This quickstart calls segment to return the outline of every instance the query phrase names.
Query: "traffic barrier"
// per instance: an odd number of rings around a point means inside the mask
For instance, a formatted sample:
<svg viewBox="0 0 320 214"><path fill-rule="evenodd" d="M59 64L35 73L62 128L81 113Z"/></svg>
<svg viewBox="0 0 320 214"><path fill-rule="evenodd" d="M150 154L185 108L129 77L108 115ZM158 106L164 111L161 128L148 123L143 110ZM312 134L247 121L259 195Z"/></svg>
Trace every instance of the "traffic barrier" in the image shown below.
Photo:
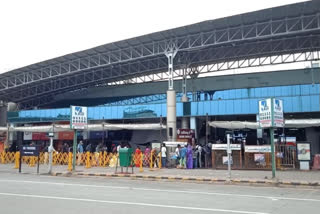
<svg viewBox="0 0 320 214"><path fill-rule="evenodd" d="M72 171L72 162L73 156L72 152L69 152L68 157L68 171Z"/></svg>
<svg viewBox="0 0 320 214"><path fill-rule="evenodd" d="M34 167L35 165L35 161L36 163L35 158L34 156L30 156L30 160L29 165L30 167Z"/></svg>
<svg viewBox="0 0 320 214"><path fill-rule="evenodd" d="M115 167L118 154L108 153L104 151L99 153L92 153L88 152L84 153L78 153L76 157L76 161L77 165L82 165L87 168L96 167ZM142 153L138 155L136 154L132 156L132 163L134 163L136 167L148 167L152 168L161 166L161 157L154 152L152 152L148 155L145 155ZM19 152L0 152L0 164L8 164L13 163L15 168L19 163L18 161L20 154ZM70 162L70 158L69 153L65 153L53 152L52 163L54 165L65 165L69 166ZM21 163L27 164L28 166L33 167L38 163L38 157L27 156L23 156L21 159ZM39 164L49 164L49 152L41 152L39 156Z"/></svg>
<svg viewBox="0 0 320 214"><path fill-rule="evenodd" d="M1 156L0 160L1 158L1 164L5 164L5 152L1 152L0 154Z"/></svg>
<svg viewBox="0 0 320 214"><path fill-rule="evenodd" d="M15 157L15 167L13 168L18 169L19 168L20 158L20 152L16 152Z"/></svg>
<svg viewBox="0 0 320 214"><path fill-rule="evenodd" d="M85 168L91 168L91 153L90 152L86 152L86 161Z"/></svg>
<svg viewBox="0 0 320 214"><path fill-rule="evenodd" d="M141 154L140 168L139 171L142 172L143 172L143 154Z"/></svg>

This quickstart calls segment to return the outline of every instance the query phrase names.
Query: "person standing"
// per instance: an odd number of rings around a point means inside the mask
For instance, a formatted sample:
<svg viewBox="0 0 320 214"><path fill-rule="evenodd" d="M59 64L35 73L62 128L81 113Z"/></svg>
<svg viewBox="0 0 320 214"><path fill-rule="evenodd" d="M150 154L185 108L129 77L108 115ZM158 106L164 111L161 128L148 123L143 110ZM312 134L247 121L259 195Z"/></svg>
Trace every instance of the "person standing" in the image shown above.
<svg viewBox="0 0 320 214"><path fill-rule="evenodd" d="M84 142L80 141L77 147L77 152L79 153L83 153L84 151L83 147L83 143Z"/></svg>
<svg viewBox="0 0 320 214"><path fill-rule="evenodd" d="M136 167L140 167L141 161L141 156L142 154L139 146L138 145L135 151L134 160Z"/></svg>
<svg viewBox="0 0 320 214"><path fill-rule="evenodd" d="M180 150L180 168L186 168L186 158L187 150L183 144L182 147Z"/></svg>
<svg viewBox="0 0 320 214"><path fill-rule="evenodd" d="M163 144L161 150L161 161L162 167L166 168L166 156L167 158L166 153L167 152L165 144Z"/></svg>
<svg viewBox="0 0 320 214"><path fill-rule="evenodd" d="M80 165L82 161L83 160L84 160L83 154L84 150L83 147L83 143L81 140L77 146L77 148L78 156L77 154L78 158L77 156L78 160L77 158L78 165Z"/></svg>
<svg viewBox="0 0 320 214"><path fill-rule="evenodd" d="M178 166L180 161L180 150L181 148L180 144L178 144L176 150L175 149L176 163L177 167Z"/></svg>
<svg viewBox="0 0 320 214"><path fill-rule="evenodd" d="M191 144L188 144L187 151L187 167L188 169L192 169L193 167L193 153Z"/></svg>
<svg viewBox="0 0 320 214"><path fill-rule="evenodd" d="M193 146L193 155L192 153L193 159L193 168L197 168L198 156L198 147L197 146Z"/></svg>

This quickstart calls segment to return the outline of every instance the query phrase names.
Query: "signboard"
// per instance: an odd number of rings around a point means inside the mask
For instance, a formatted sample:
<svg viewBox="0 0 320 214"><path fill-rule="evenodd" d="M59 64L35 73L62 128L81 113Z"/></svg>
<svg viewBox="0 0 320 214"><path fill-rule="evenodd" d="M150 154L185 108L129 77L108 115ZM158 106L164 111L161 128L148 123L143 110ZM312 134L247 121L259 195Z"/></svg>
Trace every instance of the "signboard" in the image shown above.
<svg viewBox="0 0 320 214"><path fill-rule="evenodd" d="M58 135L58 139L61 140L73 140L74 136L74 132L59 132Z"/></svg>
<svg viewBox="0 0 320 214"><path fill-rule="evenodd" d="M310 143L297 143L297 152L298 160L301 161L310 161L311 159L311 154Z"/></svg>
<svg viewBox="0 0 320 214"><path fill-rule="evenodd" d="M23 139L23 140L30 141L32 140L32 132L24 132Z"/></svg>
<svg viewBox="0 0 320 214"><path fill-rule="evenodd" d="M296 137L284 137L286 138L282 137L281 136L281 140L282 144L284 142L286 142L286 144L292 146L296 146Z"/></svg>
<svg viewBox="0 0 320 214"><path fill-rule="evenodd" d="M273 126L276 127L284 127L284 123L283 108L283 101L279 99L273 99Z"/></svg>
<svg viewBox="0 0 320 214"><path fill-rule="evenodd" d="M165 141L162 143L165 143L166 147L178 147L176 146L180 145L183 146L181 145L187 146L187 142L173 142Z"/></svg>
<svg viewBox="0 0 320 214"><path fill-rule="evenodd" d="M85 129L87 125L87 107L77 106L72 106L70 107L71 111L71 115L70 122L71 129Z"/></svg>
<svg viewBox="0 0 320 214"><path fill-rule="evenodd" d="M260 100L259 103L259 114L258 119L259 117L259 124L261 128L278 127L282 127L284 126L283 107L283 101L279 99L269 98L270 99Z"/></svg>
<svg viewBox="0 0 320 214"><path fill-rule="evenodd" d="M263 146L245 146L245 152L248 153L271 153L271 146L269 145L265 145Z"/></svg>
<svg viewBox="0 0 320 214"><path fill-rule="evenodd" d="M32 140L41 140L45 141L49 140L49 139L46 133L44 132L32 132Z"/></svg>
<svg viewBox="0 0 320 214"><path fill-rule="evenodd" d="M178 129L177 132L177 138L180 139L190 139L195 138L195 130L193 129Z"/></svg>
<svg viewBox="0 0 320 214"><path fill-rule="evenodd" d="M266 163L265 158L265 154L254 154L254 162L258 164L259 165L265 165Z"/></svg>
<svg viewBox="0 0 320 214"><path fill-rule="evenodd" d="M20 148L20 152L21 156L39 156L39 147L37 146L21 146Z"/></svg>
<svg viewBox="0 0 320 214"><path fill-rule="evenodd" d="M212 150L227 150L227 144L212 144ZM241 150L241 144L230 144L231 151L232 150Z"/></svg>
<svg viewBox="0 0 320 214"><path fill-rule="evenodd" d="M228 164L228 156L223 156L222 159L223 164L226 165ZM230 164L232 165L233 164L233 160L231 156L230 158Z"/></svg>
<svg viewBox="0 0 320 214"><path fill-rule="evenodd" d="M39 175L39 168L40 158L39 154L40 156L39 146L21 146L20 148L20 152L19 169L19 173L21 173L22 167L22 157L25 156L37 156L37 172Z"/></svg>
<svg viewBox="0 0 320 214"><path fill-rule="evenodd" d="M260 100L259 103L259 121L260 127L264 128L273 126L272 125L271 104L271 99L266 99L264 100Z"/></svg>

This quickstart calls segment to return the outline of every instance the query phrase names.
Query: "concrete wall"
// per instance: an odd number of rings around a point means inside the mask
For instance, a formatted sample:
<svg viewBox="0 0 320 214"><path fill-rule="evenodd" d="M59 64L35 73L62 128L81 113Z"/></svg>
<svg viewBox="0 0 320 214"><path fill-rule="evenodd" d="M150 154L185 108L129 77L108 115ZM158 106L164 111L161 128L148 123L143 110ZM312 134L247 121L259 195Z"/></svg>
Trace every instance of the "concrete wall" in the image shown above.
<svg viewBox="0 0 320 214"><path fill-rule="evenodd" d="M306 135L307 141L310 141L311 143L311 149L312 155L316 154L320 154L320 130L317 129L312 127L313 128L306 128Z"/></svg>

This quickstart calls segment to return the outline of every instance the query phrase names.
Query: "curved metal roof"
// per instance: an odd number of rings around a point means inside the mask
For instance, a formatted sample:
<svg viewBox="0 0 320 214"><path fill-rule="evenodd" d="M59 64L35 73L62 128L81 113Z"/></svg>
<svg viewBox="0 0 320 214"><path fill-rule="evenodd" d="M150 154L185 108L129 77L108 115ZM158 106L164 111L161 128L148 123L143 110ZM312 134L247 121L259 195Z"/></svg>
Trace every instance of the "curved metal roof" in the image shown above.
<svg viewBox="0 0 320 214"><path fill-rule="evenodd" d="M275 20L281 19L284 17L288 17L307 16L307 15L319 12L320 5L320 1L309 1L305 2L275 7L228 17L205 21L198 23L176 28L153 33L137 37L111 43L99 46L85 50L69 54L48 60L33 64L4 73L0 74L0 78L7 77L27 71L38 69L50 66L58 63L62 63L94 55L105 52L114 51L121 49L125 49L142 44L147 44L158 41L175 39L177 38L199 33L203 33L221 29L230 28L242 25L247 25L270 20L270 19Z"/></svg>
<svg viewBox="0 0 320 214"><path fill-rule="evenodd" d="M198 23L141 36L107 44L44 61L8 72L0 75L0 100L20 103L25 109L43 105L53 100L56 95L60 93L108 84L115 84L119 81L127 80L123 84L131 83L132 78L150 78L150 74L157 76L150 81L166 80L167 61L166 52L172 45L179 50L174 60L175 72L180 72L181 66L202 67L211 65L207 72L211 72L238 68L277 64L320 59L320 1L308 1L300 3L271 8L262 10ZM198 70L202 74L206 72ZM178 73L178 77L182 76Z"/></svg>

